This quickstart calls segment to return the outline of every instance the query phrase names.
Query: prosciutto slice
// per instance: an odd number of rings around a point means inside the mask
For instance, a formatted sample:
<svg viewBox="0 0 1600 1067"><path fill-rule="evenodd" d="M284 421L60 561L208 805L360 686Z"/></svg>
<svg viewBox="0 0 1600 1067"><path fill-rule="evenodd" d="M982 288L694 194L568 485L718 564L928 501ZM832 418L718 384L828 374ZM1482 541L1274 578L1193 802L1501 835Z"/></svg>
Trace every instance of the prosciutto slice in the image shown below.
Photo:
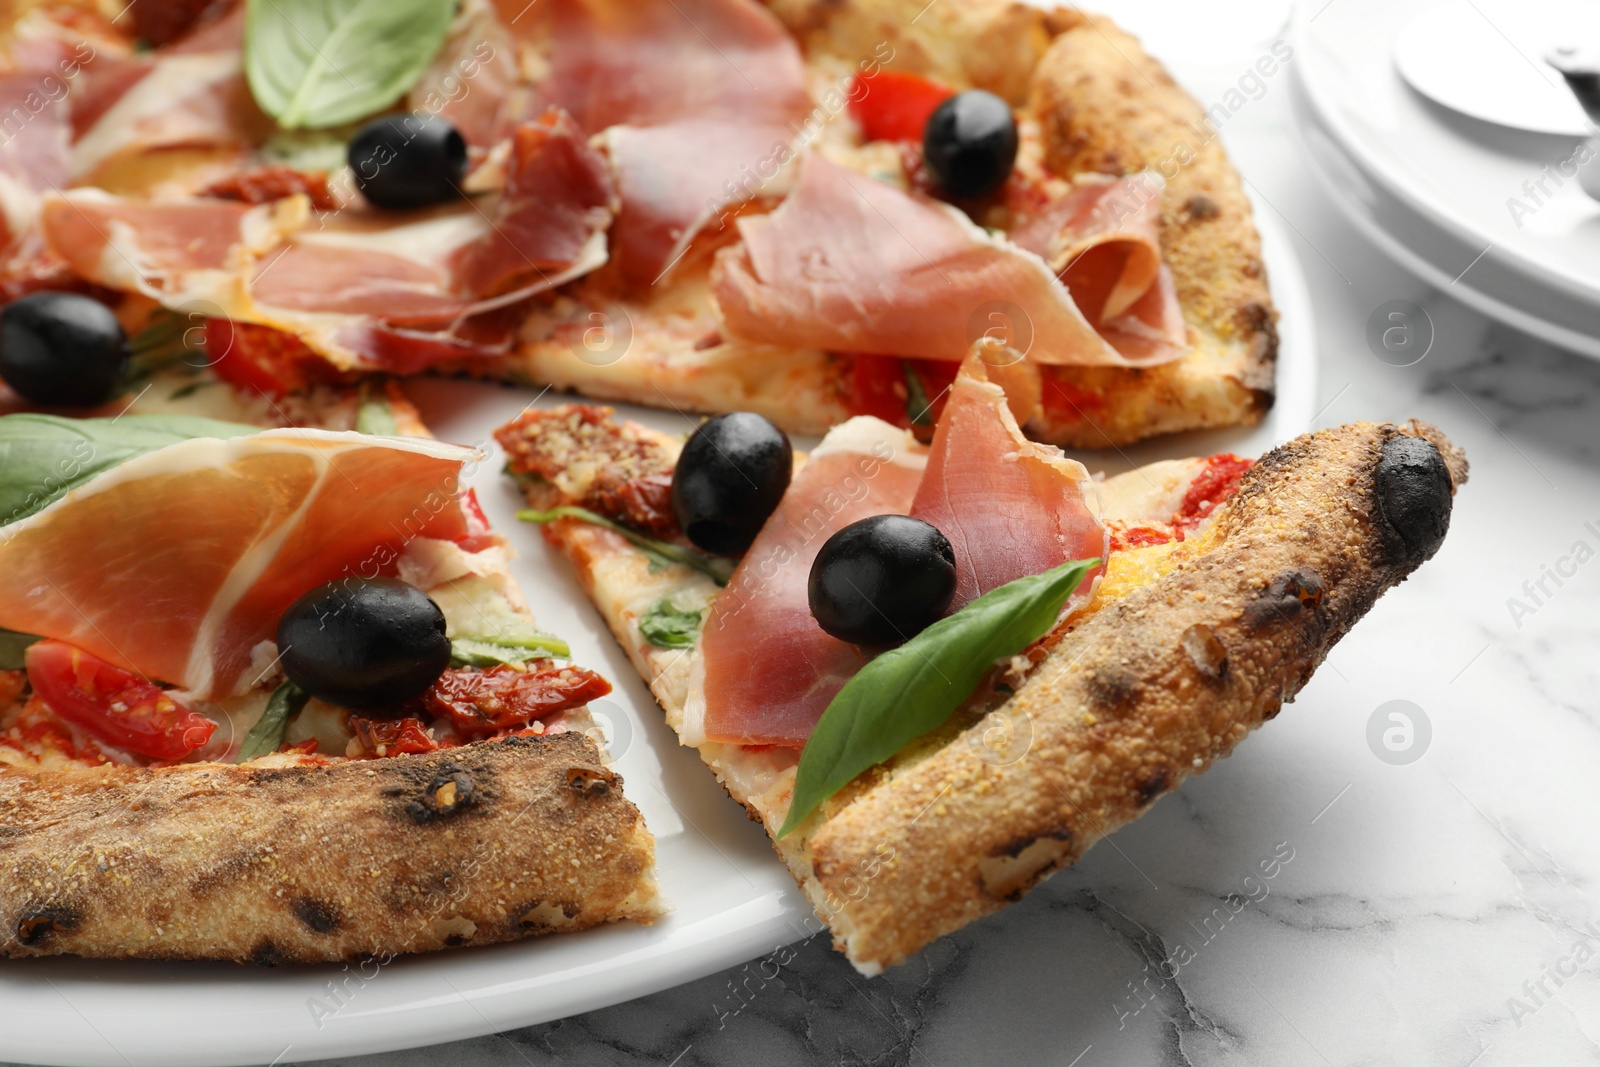
<svg viewBox="0 0 1600 1067"><path fill-rule="evenodd" d="M846 525L874 515L904 513L910 506L926 463L926 451L908 432L863 415L832 429L796 475L787 493L713 604L703 630L680 737L689 745L706 739L747 744L802 745L825 707L866 659L858 648L825 634L809 612L807 585L812 562L829 536Z"/></svg>
<svg viewBox="0 0 1600 1067"><path fill-rule="evenodd" d="M1160 203L1164 184L1157 174L1146 172L1123 177L1089 176L1079 180L1071 191L1010 232L1012 242L1044 259L1063 281L1075 302L1103 338L1132 363L1149 364L1177 359L1186 351L1186 329L1172 274L1162 261L1159 239Z"/></svg>
<svg viewBox="0 0 1600 1067"><path fill-rule="evenodd" d="M354 207L315 218L297 198L256 206L203 198L145 202L115 197L95 189L77 189L47 198L43 214L44 239L81 277L112 288L145 293L175 309L273 327L291 333L342 371L371 365L374 329L385 327L440 329L526 298L594 269L606 261L605 233L615 196L604 164L569 117L553 111L513 132L504 187L497 197L399 216ZM438 360L466 354L453 342L434 347Z"/></svg>
<svg viewBox="0 0 1600 1067"><path fill-rule="evenodd" d="M790 146L811 106L799 49L774 16L751 0L544 0L528 8L519 0L501 6L525 9L507 19L516 33L541 37L550 63L549 75L537 86L537 99L568 110L585 130L602 136L617 176L622 206L613 237L614 255L628 279L648 285L672 267L694 237L727 205L743 202L791 156Z"/></svg>
<svg viewBox="0 0 1600 1067"><path fill-rule="evenodd" d="M911 358L960 360L998 324L1007 325L1009 342L1039 364L1139 366L1177 358L1182 348L1149 346L1131 357L1102 336L1043 258L1005 238L991 235L954 208L856 173L814 154L805 159L796 189L774 213L738 220L742 243L718 252L711 283L726 333L747 341ZM1135 278L1109 286L1114 308L1123 313ZM1091 260L1085 270L1117 266L1109 253Z"/></svg>
<svg viewBox="0 0 1600 1067"><path fill-rule="evenodd" d="M807 585L811 564L826 537L851 522L876 514L912 514L944 531L955 549L958 589L952 610L1005 583L1071 560L1108 555L1110 535L1088 503L1088 472L1054 448L1027 441L1008 407L1005 393L975 357L967 361L955 383L930 450L922 450L907 433L869 416L853 419L831 432L804 466L710 611L692 672L682 737L685 743L714 742L802 747L831 700L867 659L861 649L823 633L809 612ZM1067 610L1088 602L1098 570L1080 586ZM869 477L864 463L881 461Z"/></svg>
<svg viewBox="0 0 1600 1067"><path fill-rule="evenodd" d="M952 543L957 561L957 589L951 611L1015 579L1042 572L1068 560L1108 557L1109 533L1088 505L1092 487L1089 471L1054 447L1027 440L1008 405L1006 392L992 380L982 360L971 357L953 383L931 445L928 466L908 513L939 528ZM1068 609L1088 600L1098 568L1079 586Z"/></svg>

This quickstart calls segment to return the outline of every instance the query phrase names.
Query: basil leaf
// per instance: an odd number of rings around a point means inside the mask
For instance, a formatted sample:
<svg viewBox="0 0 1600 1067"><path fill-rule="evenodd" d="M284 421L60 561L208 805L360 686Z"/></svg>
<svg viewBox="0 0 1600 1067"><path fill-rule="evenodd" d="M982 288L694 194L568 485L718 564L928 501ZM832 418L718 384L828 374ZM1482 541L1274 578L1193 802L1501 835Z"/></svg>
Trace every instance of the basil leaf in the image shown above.
<svg viewBox="0 0 1600 1067"><path fill-rule="evenodd" d="M355 423L355 430L364 434L380 436L400 436L390 403L384 397L369 397L362 399L358 408Z"/></svg>
<svg viewBox="0 0 1600 1067"><path fill-rule="evenodd" d="M931 427L936 423L930 412L934 402L929 399L920 377L915 371L909 361L902 361L903 372L907 388L907 398L906 409L909 422L915 427Z"/></svg>
<svg viewBox="0 0 1600 1067"><path fill-rule="evenodd" d="M236 762L243 763L276 752L283 744L289 720L303 710L310 696L290 682L285 682L273 692L261 717L247 734L241 745Z"/></svg>
<svg viewBox="0 0 1600 1067"><path fill-rule="evenodd" d="M587 509L575 506L560 506L543 511L526 509L516 512L519 520L539 524L561 519L572 519L603 527L621 535L655 562L660 562L663 566L675 563L686 565L707 575L720 586L726 585L731 575L732 566L730 561L716 558L649 537Z"/></svg>
<svg viewBox="0 0 1600 1067"><path fill-rule="evenodd" d="M669 599L663 599L651 607L641 619L639 626L641 635L655 647L677 649L693 648L696 643L704 614L702 610L684 611L674 606Z"/></svg>
<svg viewBox="0 0 1600 1067"><path fill-rule="evenodd" d="M1018 654L1053 628L1067 599L1098 562L1098 558L1065 563L1044 573L1018 579L981 596L904 643L868 662L837 694L816 725L801 755L790 809L778 836L791 832L828 799L863 772L889 758L908 743L944 724L995 663Z"/></svg>
<svg viewBox="0 0 1600 1067"><path fill-rule="evenodd" d="M135 457L186 440L205 437L232 438L257 432L259 428L188 416L168 415L127 415L112 419L73 419L37 414L16 414L0 417L0 527L31 516L101 473Z"/></svg>
<svg viewBox="0 0 1600 1067"><path fill-rule="evenodd" d="M243 61L249 86L257 104L285 129L330 127L365 117L391 105L421 77L445 40L454 13L454 0L247 0Z"/></svg>
<svg viewBox="0 0 1600 1067"><path fill-rule="evenodd" d="M452 663L457 666L488 667L499 665L520 665L532 659L549 657L570 658L570 645L553 635L539 634L536 639L511 643L466 637L458 637L452 641Z"/></svg>
<svg viewBox="0 0 1600 1067"><path fill-rule="evenodd" d="M25 668L25 655L27 648L41 639L37 636L0 629L0 670L20 670Z"/></svg>

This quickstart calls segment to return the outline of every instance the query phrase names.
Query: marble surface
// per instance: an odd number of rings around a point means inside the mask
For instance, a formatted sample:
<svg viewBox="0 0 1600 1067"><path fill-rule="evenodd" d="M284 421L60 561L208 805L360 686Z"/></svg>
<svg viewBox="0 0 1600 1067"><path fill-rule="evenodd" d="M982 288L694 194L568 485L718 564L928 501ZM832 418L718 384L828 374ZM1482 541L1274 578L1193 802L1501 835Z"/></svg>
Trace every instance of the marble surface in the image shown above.
<svg viewBox="0 0 1600 1067"><path fill-rule="evenodd" d="M1301 161L1289 127L1286 77L1279 76L1231 117L1223 133L1252 185L1291 229L1314 290L1322 354L1320 427L1355 419L1430 419L1466 448L1473 467L1442 551L1346 637L1294 703L1232 755L1015 906L944 939L881 978L862 979L818 937L667 992L577 1017L464 1043L344 1061L352 1067L425 1065L717 1065L1046 1063L1066 1067L1117 1065L1571 1065L1600 1062L1600 784L1594 771L1600 739L1600 366L1499 327L1408 277L1344 225ZM1266 47L1282 7L1259 2L1204 5L1207 21L1225 7L1262 40L1217 50L1181 10L1130 15L1202 100L1218 100ZM1380 361L1365 340L1370 317L1395 299L1419 304L1434 335L1425 359L1405 368ZM1370 738L1398 708L1416 725L1406 764Z"/></svg>

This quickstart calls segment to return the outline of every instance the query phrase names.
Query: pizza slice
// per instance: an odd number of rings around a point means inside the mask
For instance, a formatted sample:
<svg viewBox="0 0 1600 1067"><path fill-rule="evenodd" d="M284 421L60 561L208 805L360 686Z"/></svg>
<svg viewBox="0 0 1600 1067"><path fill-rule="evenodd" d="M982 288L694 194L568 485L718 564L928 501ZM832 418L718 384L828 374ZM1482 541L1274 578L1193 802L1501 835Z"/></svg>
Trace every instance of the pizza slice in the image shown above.
<svg viewBox="0 0 1600 1067"><path fill-rule="evenodd" d="M483 458L475 450L433 441L398 389L326 390L299 400L295 417L322 428L265 429L195 413L250 417L254 401L217 385L109 418L74 419L25 412L0 416L0 514L0 826L0 859L12 874L0 888L0 955L234 959L264 964L379 957L501 941L659 915L651 836L606 760L601 733L585 707L611 686L574 662L561 638L538 630L508 570L509 548L486 522L462 475Z"/></svg>
<svg viewBox="0 0 1600 1067"><path fill-rule="evenodd" d="M0 106L32 109L19 137L0 146L8 224L0 234L0 296L92 286L130 301L129 323L152 302L200 322L220 376L275 399L376 374L466 373L693 411L757 410L794 432L819 433L856 414L931 431L960 362L975 343L1024 355L1032 399L1018 419L1035 440L1097 448L1179 430L1254 423L1271 404L1277 348L1274 311L1249 202L1207 115L1136 42L1105 19L999 0L928 9L916 0L719 0L505 4L465 0L431 43L433 59L402 100L371 100L365 114L309 124L246 75L270 47L271 5L251 24L239 2L150 26L52 6L18 9L0 30ZM45 76L74 90L39 94ZM382 57L339 56L341 70Z"/></svg>
<svg viewBox="0 0 1600 1067"><path fill-rule="evenodd" d="M1230 454L1161 462L1104 480L1021 433L1006 390L1013 369L970 360L956 381L930 446L882 420L852 418L790 467L776 458L781 435L754 414L721 417L684 442L580 404L526 414L497 433L548 543L562 552L680 734L767 832L844 953L871 974L1018 896L1232 749L1296 695L1333 644L1374 602L1438 550L1467 467L1460 451L1428 424L1352 424L1301 436L1253 462ZM737 559L705 552L731 544L745 546Z"/></svg>

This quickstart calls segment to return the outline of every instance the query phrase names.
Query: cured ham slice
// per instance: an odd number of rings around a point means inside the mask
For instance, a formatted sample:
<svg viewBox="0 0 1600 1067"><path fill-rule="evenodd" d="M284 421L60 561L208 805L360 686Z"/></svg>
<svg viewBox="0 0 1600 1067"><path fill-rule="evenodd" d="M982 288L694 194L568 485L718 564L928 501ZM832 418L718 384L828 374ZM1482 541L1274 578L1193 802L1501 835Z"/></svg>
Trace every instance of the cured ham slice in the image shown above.
<svg viewBox="0 0 1600 1067"><path fill-rule="evenodd" d="M807 588L811 564L829 536L846 525L874 515L904 513L910 506L926 462L926 451L909 434L875 418L857 416L831 431L796 475L787 493L713 604L703 630L681 736L686 745L708 740L748 744L802 746L824 709L866 659L860 650L823 632L809 611Z"/></svg>
<svg viewBox="0 0 1600 1067"><path fill-rule="evenodd" d="M1164 184L1157 174L1146 172L1125 177L1093 176L1080 180L1068 194L1052 202L1044 211L1011 230L1010 239L1019 246L1040 256L1058 273L1076 303L1104 339L1132 362L1143 364L1163 362L1180 357L1186 350L1186 328L1171 272L1162 261L1159 239L1160 203Z"/></svg>
<svg viewBox="0 0 1600 1067"><path fill-rule="evenodd" d="M259 643L273 640L281 613L305 591L342 576L375 575L391 569L404 543L419 536L455 540L471 532L459 501L459 471L474 451L433 441L283 429L238 438L188 440L129 460L65 495L36 514L0 529L0 627L60 640L150 679L174 683L201 697L222 697L251 681L252 654Z"/></svg>
<svg viewBox="0 0 1600 1067"><path fill-rule="evenodd" d="M528 103L526 88L520 85L514 38L490 0L466 0L461 5L444 46L405 99L405 110L430 114L453 123L471 148L489 149L503 139Z"/></svg>
<svg viewBox="0 0 1600 1067"><path fill-rule="evenodd" d="M516 32L542 38L551 69L536 91L539 101L569 110L584 129L603 136L616 176L623 206L614 231L614 254L627 278L641 285L653 282L680 257L691 241L724 206L746 200L789 159L799 124L812 108L798 47L774 16L751 0L544 0L530 8L515 0L501 7L524 9L507 18Z"/></svg>
<svg viewBox="0 0 1600 1067"><path fill-rule="evenodd" d="M497 196L399 216L358 207L314 217L301 196L255 206L212 198L137 201L86 188L48 197L41 217L45 240L82 278L113 288L144 293L172 307L289 332L340 370L371 368L414 371L428 365L410 356L404 369L370 358L386 348L373 338L386 328L452 330L454 338L432 348L407 344L407 352L430 351L440 360L465 355L456 323L519 301L591 271L606 261L606 231L614 198L606 166L568 116L550 111L537 122L520 125L512 135L504 188Z"/></svg>
<svg viewBox="0 0 1600 1067"><path fill-rule="evenodd" d="M953 544L957 563L957 588L951 611L1010 581L1047 570L1069 560L1108 557L1109 532L1089 506L1090 476L1082 464L1063 455L1059 449L1027 440L1008 405L1006 392L992 380L980 359L970 357L953 383L931 446L927 468L909 513L939 528ZM1090 599L1099 568L1084 579L1069 604L1069 609Z"/></svg>
<svg viewBox="0 0 1600 1067"><path fill-rule="evenodd" d="M802 747L830 701L866 660L861 649L823 633L810 613L807 586L811 564L826 538L851 522L877 514L909 514L934 524L952 541L959 586L951 610L1003 584L1072 560L1108 556L1109 534L1088 503L1089 476L1080 464L1023 436L1001 387L990 381L981 360L971 358L957 377L930 450L921 448L909 434L873 417L856 417L830 433L795 478L779 506L711 608L694 665L681 736L685 744L712 742ZM1068 611L1090 600L1098 569L1075 592ZM863 465L878 461L873 474Z"/></svg>
<svg viewBox="0 0 1600 1067"><path fill-rule="evenodd" d="M1042 258L1012 242L989 234L956 209L856 173L814 154L806 157L796 189L772 214L739 219L740 244L718 252L711 283L726 333L747 341L911 358L960 360L991 330L996 315L1031 361L1046 364L1129 366L1136 362L1101 336ZM1139 365L1177 358L1182 350L1151 348L1140 355Z"/></svg>

